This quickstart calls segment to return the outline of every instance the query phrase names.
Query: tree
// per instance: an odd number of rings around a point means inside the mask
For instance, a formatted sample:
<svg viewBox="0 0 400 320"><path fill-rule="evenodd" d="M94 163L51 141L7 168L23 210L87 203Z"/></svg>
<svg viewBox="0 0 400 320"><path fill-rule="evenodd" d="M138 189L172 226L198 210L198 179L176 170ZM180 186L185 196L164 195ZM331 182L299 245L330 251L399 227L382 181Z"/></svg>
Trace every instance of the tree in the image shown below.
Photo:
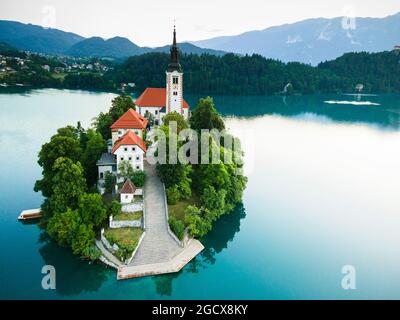
<svg viewBox="0 0 400 320"><path fill-rule="evenodd" d="M126 95L116 97L112 101L112 105L107 113L100 113L98 117L94 121L94 125L96 129L102 136L106 140L111 138L111 131L110 126L116 121L126 112L131 108L135 110L136 108L134 103L131 97Z"/></svg>
<svg viewBox="0 0 400 320"><path fill-rule="evenodd" d="M42 173L44 177L40 180L36 181L34 189L37 192L41 191L44 197L49 197L53 194L52 181L54 174L53 170L55 161L61 157L69 158L74 162L80 161L82 156L82 151L76 130L72 127L67 127L65 128L60 128L57 133L51 138L50 142L44 144L39 153L38 163L43 169Z"/></svg>
<svg viewBox="0 0 400 320"><path fill-rule="evenodd" d="M167 114L163 119L163 124L168 127L169 127L170 122L176 122L177 126L177 133L178 133L184 129L188 128L189 127L188 123L181 114L178 113L174 111Z"/></svg>
<svg viewBox="0 0 400 320"><path fill-rule="evenodd" d="M169 206L170 205L175 205L180 199L180 193L178 189L177 185L173 185L175 186L172 186L167 189L166 188L166 193Z"/></svg>
<svg viewBox="0 0 400 320"><path fill-rule="evenodd" d="M106 142L103 138L100 133L97 132L92 129L89 129L86 134L87 139L86 146L85 150L84 150L82 162L84 169L88 187L92 186L96 183L98 174L98 169L96 163L103 153L107 151L107 147Z"/></svg>
<svg viewBox="0 0 400 320"><path fill-rule="evenodd" d="M83 223L89 225L93 225L94 229L100 227L103 222L107 219L107 211L102 199L101 195L94 193L92 194L84 194L80 196L79 203L79 212Z"/></svg>
<svg viewBox="0 0 400 320"><path fill-rule="evenodd" d="M212 222L206 219L202 216L204 210L200 209L195 206L188 206L185 212L185 222L188 227L189 234L194 237L201 237L208 233L212 228Z"/></svg>
<svg viewBox="0 0 400 320"><path fill-rule="evenodd" d="M79 254L81 255L86 252L87 253L88 248L90 248L93 246L95 238L95 233L93 230L92 225L80 224L75 231L75 233L71 243L71 247L72 249L74 254Z"/></svg>
<svg viewBox="0 0 400 320"><path fill-rule="evenodd" d="M129 179L134 175L134 170L132 166L129 161L125 160L124 160L122 161L121 161L118 167L119 172L119 176L123 178L124 180Z"/></svg>
<svg viewBox="0 0 400 320"><path fill-rule="evenodd" d="M147 110L146 111L144 115L144 116L148 121L148 125L151 127L153 127L155 122L155 118L154 115Z"/></svg>
<svg viewBox="0 0 400 320"><path fill-rule="evenodd" d="M107 194L111 194L114 192L116 183L116 176L110 172L107 171L105 174L104 185L106 195Z"/></svg>
<svg viewBox="0 0 400 320"><path fill-rule="evenodd" d="M141 188L144 186L146 178L146 174L145 171L141 170L134 170L134 171L130 178L133 183L136 187Z"/></svg>
<svg viewBox="0 0 400 320"><path fill-rule="evenodd" d="M61 212L65 212L67 208L76 209L78 206L78 202L81 196L86 190L86 182L83 175L83 168L79 162L75 163L70 158L60 157L54 162L53 169L54 175L52 181L52 186L53 194L50 198L50 202L53 213Z"/></svg>
<svg viewBox="0 0 400 320"><path fill-rule="evenodd" d="M199 100L197 107L193 110L192 115L190 119L190 125L192 129L199 131L203 129L216 129L220 131L226 128L222 119L218 113L215 107L213 99L210 97L206 97L208 98L203 98Z"/></svg>
<svg viewBox="0 0 400 320"><path fill-rule="evenodd" d="M185 225L184 224L181 220L176 219L174 216L170 216L168 221L169 223L169 225L172 231L177 237L180 240L182 240L184 236Z"/></svg>
<svg viewBox="0 0 400 320"><path fill-rule="evenodd" d="M120 213L121 213L122 206L121 205L119 201L113 200L110 204L108 208L108 211L110 216L114 216Z"/></svg>
<svg viewBox="0 0 400 320"><path fill-rule="evenodd" d="M46 230L50 237L54 239L59 245L64 246L70 246L75 236L76 231L81 223L81 220L79 214L76 210L67 209L67 212L57 213L49 219Z"/></svg>

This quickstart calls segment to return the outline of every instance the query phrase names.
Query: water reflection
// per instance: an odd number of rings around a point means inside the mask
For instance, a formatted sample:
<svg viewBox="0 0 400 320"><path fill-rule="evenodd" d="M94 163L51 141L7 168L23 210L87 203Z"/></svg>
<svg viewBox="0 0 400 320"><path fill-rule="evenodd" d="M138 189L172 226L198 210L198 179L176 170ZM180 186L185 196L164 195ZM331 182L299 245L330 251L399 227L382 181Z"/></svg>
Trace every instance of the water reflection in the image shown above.
<svg viewBox="0 0 400 320"><path fill-rule="evenodd" d="M370 95L366 96L334 95L284 96L249 96L245 97L227 96L214 96L214 98L217 108L224 116L247 117L255 117L269 114L273 114L292 117L305 113L312 113L319 116L324 116L334 121L349 123L360 122L377 125L394 129L400 128L400 99L399 95L391 94L385 95ZM324 101L335 100L340 100L343 96L343 100L368 101L379 104L379 106L373 105L369 106L361 105L357 106L353 105L333 105L325 104ZM187 99L192 106L195 106L200 96L196 95L190 95Z"/></svg>
<svg viewBox="0 0 400 320"><path fill-rule="evenodd" d="M223 216L215 223L212 231L200 240L205 248L202 253L190 262L184 269L177 273L176 273L151 277L155 284L157 294L161 296L171 296L173 292L173 287L172 285L174 280L184 273L199 273L199 269L206 269L210 265L216 264L217 259L217 255L227 248L229 242L233 241L236 233L240 231L240 221L246 217L244 206L241 204L232 212Z"/></svg>
<svg viewBox="0 0 400 320"><path fill-rule="evenodd" d="M39 252L46 264L55 266L57 279L56 290L58 294L65 296L77 295L86 292L93 292L98 291L110 275L110 273L115 273L115 270L109 269L102 265L89 263L72 254L70 249L61 247L49 239L45 236L41 236L40 241L45 244L39 249Z"/></svg>

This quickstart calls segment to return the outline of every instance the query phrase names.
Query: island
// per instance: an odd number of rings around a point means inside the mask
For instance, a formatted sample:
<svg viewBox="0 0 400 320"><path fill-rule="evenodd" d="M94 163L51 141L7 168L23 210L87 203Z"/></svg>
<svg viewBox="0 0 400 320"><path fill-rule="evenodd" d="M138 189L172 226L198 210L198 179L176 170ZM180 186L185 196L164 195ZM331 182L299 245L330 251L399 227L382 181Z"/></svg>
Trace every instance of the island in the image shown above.
<svg viewBox="0 0 400 320"><path fill-rule="evenodd" d="M166 88L146 88L135 102L129 95L122 95L114 99L108 112L98 114L91 128L85 129L79 124L58 129L57 133L40 149L38 162L43 170L43 178L36 182L34 189L46 198L41 207L42 218L39 223L46 235L62 246L70 247L74 253L85 259L98 260L117 270L117 278L122 279L176 272L180 270L205 248L199 240L209 232L218 218L233 211L241 202L247 179L243 174L243 155L238 138L232 137L225 129L224 121L217 111L211 97L200 99L197 106L190 112L190 107L183 97L183 69L180 62L174 27L170 58L166 73Z"/></svg>

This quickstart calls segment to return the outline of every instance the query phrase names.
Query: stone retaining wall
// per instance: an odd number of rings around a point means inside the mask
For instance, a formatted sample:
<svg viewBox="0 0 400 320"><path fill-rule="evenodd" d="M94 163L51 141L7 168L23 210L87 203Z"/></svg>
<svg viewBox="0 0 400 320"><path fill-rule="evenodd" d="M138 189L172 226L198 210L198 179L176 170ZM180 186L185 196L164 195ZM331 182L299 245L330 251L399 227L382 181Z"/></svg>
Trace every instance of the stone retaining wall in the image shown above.
<svg viewBox="0 0 400 320"><path fill-rule="evenodd" d="M109 219L109 227L112 229L128 227L139 228L143 227L142 226L142 219L136 220L113 220L113 216L110 216Z"/></svg>

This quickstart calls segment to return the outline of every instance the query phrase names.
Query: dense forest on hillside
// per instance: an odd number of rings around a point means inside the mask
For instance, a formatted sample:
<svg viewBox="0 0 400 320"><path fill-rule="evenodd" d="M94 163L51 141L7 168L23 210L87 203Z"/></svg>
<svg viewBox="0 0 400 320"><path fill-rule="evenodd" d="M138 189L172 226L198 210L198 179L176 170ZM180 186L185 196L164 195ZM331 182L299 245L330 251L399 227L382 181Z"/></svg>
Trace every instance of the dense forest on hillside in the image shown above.
<svg viewBox="0 0 400 320"><path fill-rule="evenodd" d="M181 62L185 74L184 91L190 93L262 95L269 94L275 94L281 92L286 84L291 83L294 92L302 93L333 92L353 92L355 87L359 83L364 84L364 92L400 92L400 54L394 51L371 54L367 53L349 53L335 60L322 63L316 67L296 62L286 63L270 59L266 59L258 55L246 56L239 56L230 54L220 57L209 55L182 55ZM114 71L106 75L109 83L134 82L139 93L146 87L165 87L165 67L168 63L170 57L165 54L147 54L130 58L124 63L116 67Z"/></svg>
<svg viewBox="0 0 400 320"><path fill-rule="evenodd" d="M285 63L271 59L267 59L259 55L245 56L230 54L219 56L207 54L199 55L191 54L187 55L181 54L181 62L184 72L184 89L186 93L207 94L254 95L268 95L281 93L286 85L290 83L287 87L289 93L309 94L314 93L327 93L354 92L357 84L364 84L364 93L381 93L400 92L400 52L396 51L375 53L349 53L331 61L324 62L315 67L297 62ZM33 55L29 57L30 68L26 70L15 68L19 72L3 75L3 81L12 80L8 83L26 83L35 87L57 87L62 88L116 91L121 88L121 84L135 83L135 93L139 94L147 87L165 87L165 70L170 58L168 54L162 53L149 53L142 55L130 57L121 63L110 63L110 68L105 72L75 72L51 77L49 73L44 71L41 65L48 64L52 67L57 62L51 59ZM15 56L25 53L15 51Z"/></svg>

